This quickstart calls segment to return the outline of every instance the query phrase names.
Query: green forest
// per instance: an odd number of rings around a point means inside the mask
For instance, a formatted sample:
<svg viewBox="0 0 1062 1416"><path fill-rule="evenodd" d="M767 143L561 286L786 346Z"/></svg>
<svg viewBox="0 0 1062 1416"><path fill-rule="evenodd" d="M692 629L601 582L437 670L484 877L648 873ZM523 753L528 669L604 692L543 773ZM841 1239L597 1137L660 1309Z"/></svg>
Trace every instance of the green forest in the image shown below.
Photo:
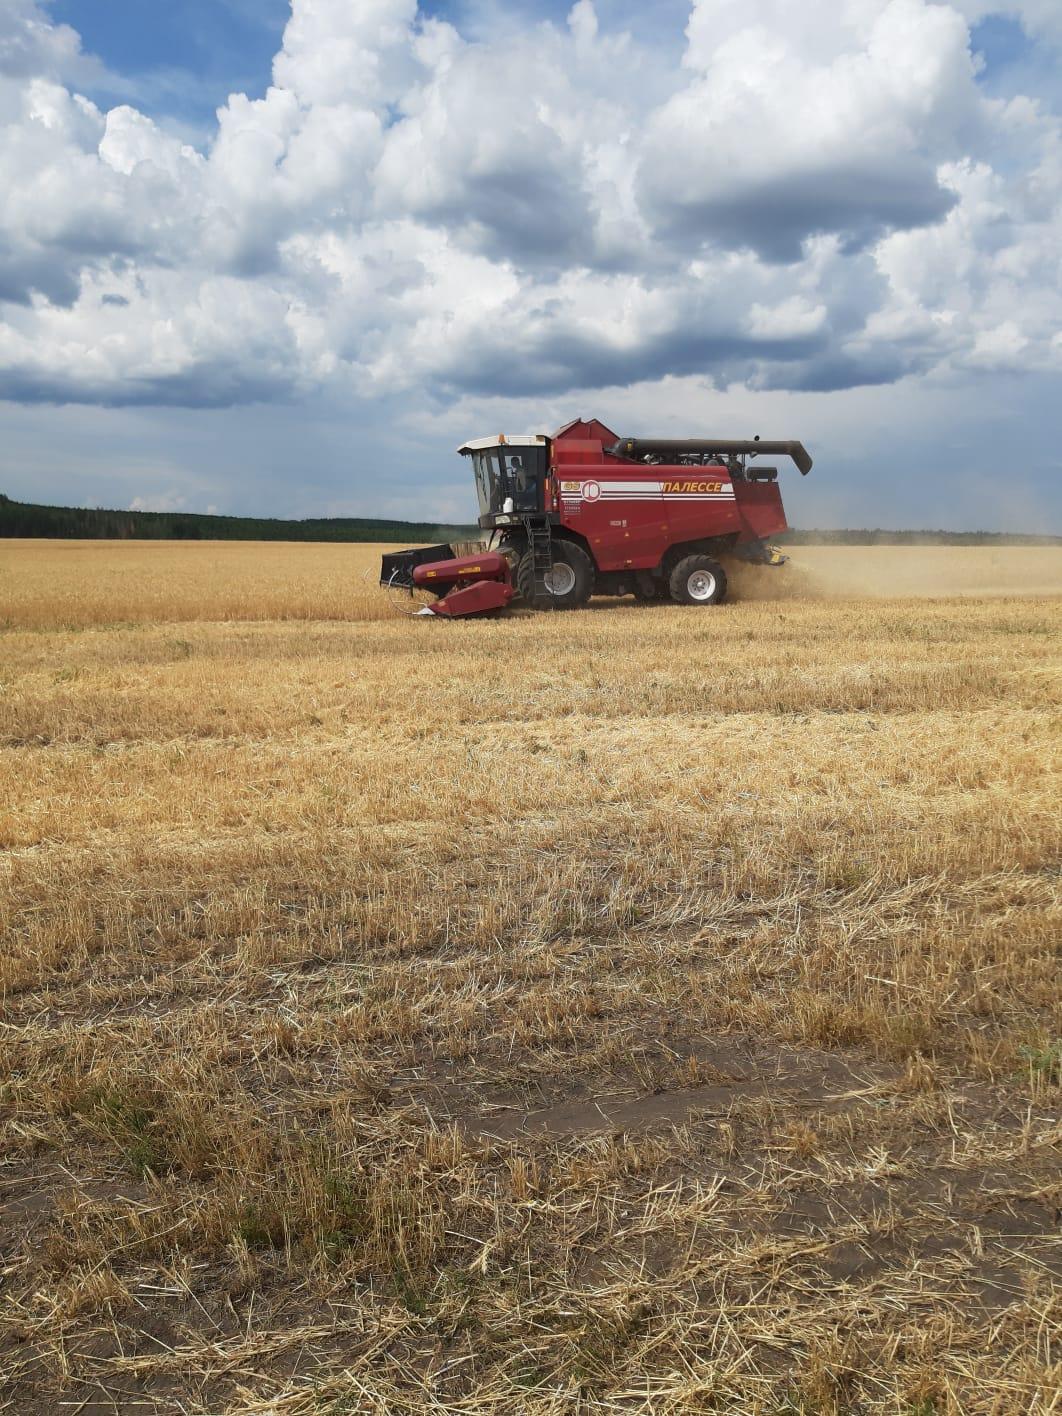
<svg viewBox="0 0 1062 1416"><path fill-rule="evenodd" d="M846 530L814 529L792 529L777 539L789 545L912 545L917 546L950 545L986 545L1037 546L1062 545L1062 536L978 531L855 529Z"/></svg>
<svg viewBox="0 0 1062 1416"><path fill-rule="evenodd" d="M427 542L472 539L478 534L473 526L365 518L330 518L290 520L168 512L57 507L18 502L0 493L0 537L83 539L231 540L309 542ZM852 529L847 530L795 529L782 538L789 544L888 545L1062 545L1060 536L973 531Z"/></svg>
<svg viewBox="0 0 1062 1416"><path fill-rule="evenodd" d="M57 507L18 502L0 493L0 537L83 539L298 541L315 542L425 542L472 538L477 531L471 526L365 518L329 518L298 520L210 515L180 512L160 512Z"/></svg>

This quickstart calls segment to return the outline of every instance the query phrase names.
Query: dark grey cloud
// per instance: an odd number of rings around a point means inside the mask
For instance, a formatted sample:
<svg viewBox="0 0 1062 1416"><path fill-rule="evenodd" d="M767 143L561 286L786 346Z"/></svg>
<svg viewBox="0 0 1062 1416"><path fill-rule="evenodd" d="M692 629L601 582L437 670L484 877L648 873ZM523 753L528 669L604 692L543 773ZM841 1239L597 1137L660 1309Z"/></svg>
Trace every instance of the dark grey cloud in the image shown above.
<svg viewBox="0 0 1062 1416"><path fill-rule="evenodd" d="M588 197L574 175L544 163L464 177L459 197L427 205L417 213L420 219L454 230L469 246L495 260L513 261L528 270L555 269L586 260L592 247L593 217Z"/></svg>
<svg viewBox="0 0 1062 1416"><path fill-rule="evenodd" d="M41 294L54 305L69 307L75 303L80 292L81 283L78 269L56 259L54 251L18 244L4 231L0 229L0 308L4 302L29 307L35 293Z"/></svg>
<svg viewBox="0 0 1062 1416"><path fill-rule="evenodd" d="M259 403L291 403L297 392L287 371L235 366L230 359L203 360L177 373L160 377L128 375L119 381L103 379L96 382L82 374L68 376L36 371L0 371L0 400L24 404L87 405L108 408L176 408L206 410L224 409Z"/></svg>
<svg viewBox="0 0 1062 1416"><path fill-rule="evenodd" d="M757 387L767 390L828 393L893 383L912 373L919 372L898 350L874 349L861 354L830 350L811 357L790 362L782 360L763 366L754 381Z"/></svg>
<svg viewBox="0 0 1062 1416"><path fill-rule="evenodd" d="M704 373L721 383L748 380L763 365L781 361L787 368L795 361L807 359L826 342L824 337L754 340L736 331L710 333L685 328L646 340L632 348L618 348L561 330L548 332L538 341L527 340L516 328L508 337L503 330L493 332L482 348L463 350L448 374L439 377L438 387L456 392L509 397L562 394L566 389L622 386L673 376Z"/></svg>
<svg viewBox="0 0 1062 1416"><path fill-rule="evenodd" d="M720 181L709 194L693 196L682 184L645 175L641 186L660 233L688 249L705 245L752 250L768 262L799 263L809 238L821 235L838 235L845 253L855 254L890 232L939 223L957 203L956 195L940 186L932 166L922 160L885 169L838 165L828 169L778 173L759 186L747 186L738 174L730 187Z"/></svg>

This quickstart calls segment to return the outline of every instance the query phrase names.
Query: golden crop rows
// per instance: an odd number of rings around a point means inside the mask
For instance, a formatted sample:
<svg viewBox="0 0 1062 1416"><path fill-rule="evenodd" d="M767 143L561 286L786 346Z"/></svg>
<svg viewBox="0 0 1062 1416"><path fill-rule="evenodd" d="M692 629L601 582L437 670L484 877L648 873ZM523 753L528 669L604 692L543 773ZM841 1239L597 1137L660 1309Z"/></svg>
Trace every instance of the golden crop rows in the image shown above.
<svg viewBox="0 0 1062 1416"><path fill-rule="evenodd" d="M739 573L734 602L714 610L603 601L577 613L446 623L402 617L370 581L382 547L0 542L0 1211L4 1236L0 1409L227 1413L456 1412L1046 1415L1059 1410L1059 844L1061 554L1047 550L799 549L790 568Z"/></svg>

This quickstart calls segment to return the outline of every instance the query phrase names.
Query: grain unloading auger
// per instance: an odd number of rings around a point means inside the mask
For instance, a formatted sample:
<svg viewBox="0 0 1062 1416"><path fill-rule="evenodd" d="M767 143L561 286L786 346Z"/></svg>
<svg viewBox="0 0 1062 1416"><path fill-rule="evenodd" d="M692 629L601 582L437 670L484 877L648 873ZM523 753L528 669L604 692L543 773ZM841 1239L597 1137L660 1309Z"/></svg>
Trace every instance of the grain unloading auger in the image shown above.
<svg viewBox="0 0 1062 1416"><path fill-rule="evenodd" d="M732 557L776 566L786 560L768 541L788 529L774 467L757 464L763 454L789 457L805 476L813 461L797 441L620 438L597 420L574 420L553 435L497 436L469 441L458 452L472 458L484 543L466 556L447 544L384 555L380 584L430 596L420 613L454 617L502 610L515 600L535 608L574 608L596 594L704 605L721 603L727 592L726 560Z"/></svg>

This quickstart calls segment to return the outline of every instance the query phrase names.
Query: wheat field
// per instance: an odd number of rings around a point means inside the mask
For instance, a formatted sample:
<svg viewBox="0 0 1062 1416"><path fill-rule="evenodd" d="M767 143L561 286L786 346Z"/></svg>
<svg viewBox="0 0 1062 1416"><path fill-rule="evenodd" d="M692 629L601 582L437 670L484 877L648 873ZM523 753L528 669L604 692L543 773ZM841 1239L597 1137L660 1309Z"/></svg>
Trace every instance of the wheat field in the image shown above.
<svg viewBox="0 0 1062 1416"><path fill-rule="evenodd" d="M734 1416L1045 1416L1062 1410L1058 1239L1062 1030L1059 1002L1062 551L1049 549L797 549L789 567L738 573L733 602L711 610L604 600L576 613L446 623L406 618L372 584L379 546L0 542L0 1274L0 1410L338 1416L342 1413L730 1413Z"/></svg>

